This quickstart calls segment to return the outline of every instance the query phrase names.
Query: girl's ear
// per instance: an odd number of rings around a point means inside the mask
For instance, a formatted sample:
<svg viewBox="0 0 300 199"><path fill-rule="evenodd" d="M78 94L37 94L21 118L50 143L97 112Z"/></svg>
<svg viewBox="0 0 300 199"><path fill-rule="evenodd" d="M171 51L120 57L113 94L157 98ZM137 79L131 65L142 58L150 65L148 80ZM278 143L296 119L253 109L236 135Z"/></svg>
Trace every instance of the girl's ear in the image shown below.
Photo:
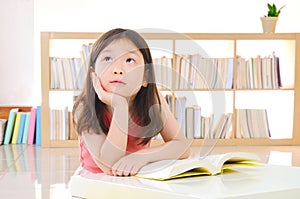
<svg viewBox="0 0 300 199"><path fill-rule="evenodd" d="M146 69L144 74L144 78L143 81L142 86L146 88L148 86L149 76L149 69Z"/></svg>

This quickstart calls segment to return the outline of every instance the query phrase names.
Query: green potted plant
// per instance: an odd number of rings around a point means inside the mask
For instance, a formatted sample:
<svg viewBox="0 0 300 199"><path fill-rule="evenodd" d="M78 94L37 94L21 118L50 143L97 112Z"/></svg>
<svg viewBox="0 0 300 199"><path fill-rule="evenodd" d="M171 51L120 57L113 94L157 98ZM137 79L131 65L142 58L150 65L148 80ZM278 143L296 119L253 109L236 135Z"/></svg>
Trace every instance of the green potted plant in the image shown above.
<svg viewBox="0 0 300 199"><path fill-rule="evenodd" d="M277 21L283 7L284 9L285 5L283 6L279 9L277 9L276 5L273 3L272 5L268 3L267 5L268 9L268 12L266 16L265 14L263 18L262 16L261 19L263 30L264 33L274 33L276 28Z"/></svg>

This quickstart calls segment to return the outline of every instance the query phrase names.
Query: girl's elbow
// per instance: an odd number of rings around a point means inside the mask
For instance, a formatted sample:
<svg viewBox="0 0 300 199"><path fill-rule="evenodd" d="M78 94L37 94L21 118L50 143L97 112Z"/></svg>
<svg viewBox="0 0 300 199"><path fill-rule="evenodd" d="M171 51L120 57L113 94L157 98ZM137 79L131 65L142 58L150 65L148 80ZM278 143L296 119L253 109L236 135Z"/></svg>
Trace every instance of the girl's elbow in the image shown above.
<svg viewBox="0 0 300 199"><path fill-rule="evenodd" d="M114 164L112 164L106 160L101 157L96 158L98 159L94 159L94 160L97 165L102 171L104 173L110 175L112 175L112 165Z"/></svg>
<svg viewBox="0 0 300 199"><path fill-rule="evenodd" d="M112 168L116 162L124 156L124 154L117 154L113 155L112 153L100 153L99 158L99 162L105 167L106 171L111 172Z"/></svg>

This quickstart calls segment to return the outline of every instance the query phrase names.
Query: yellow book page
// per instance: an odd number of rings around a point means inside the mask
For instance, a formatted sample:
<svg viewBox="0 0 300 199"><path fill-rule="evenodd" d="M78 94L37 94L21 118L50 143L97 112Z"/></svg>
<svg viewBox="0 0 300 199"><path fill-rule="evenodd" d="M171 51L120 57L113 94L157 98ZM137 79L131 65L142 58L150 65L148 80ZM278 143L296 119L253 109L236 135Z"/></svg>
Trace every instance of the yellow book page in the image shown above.
<svg viewBox="0 0 300 199"><path fill-rule="evenodd" d="M197 169L193 169L189 171L187 171L183 173L179 174L175 176L173 176L170 178L168 179L173 179L187 177L197 176L204 175L211 175L211 174L208 170L200 168L195 168Z"/></svg>
<svg viewBox="0 0 300 199"><path fill-rule="evenodd" d="M223 165L222 170L229 169L231 169L235 167L247 166L251 167L252 166L262 166L262 164L258 162L244 161L240 161L242 162L231 163L227 163Z"/></svg>

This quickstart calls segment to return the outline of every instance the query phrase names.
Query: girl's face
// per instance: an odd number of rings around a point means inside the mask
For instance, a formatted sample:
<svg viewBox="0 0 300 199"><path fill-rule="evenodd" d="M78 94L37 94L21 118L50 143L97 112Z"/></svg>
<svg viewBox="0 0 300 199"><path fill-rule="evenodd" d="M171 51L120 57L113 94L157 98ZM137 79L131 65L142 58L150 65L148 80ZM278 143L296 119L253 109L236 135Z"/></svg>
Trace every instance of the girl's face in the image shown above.
<svg viewBox="0 0 300 199"><path fill-rule="evenodd" d="M118 39L109 44L99 55L96 61L95 66L95 71L97 75L100 79L101 84L106 91L113 93L118 94L124 97L130 97L136 95L140 89L142 85L144 77L144 70L145 66L143 56L139 50L130 40L126 39Z"/></svg>

